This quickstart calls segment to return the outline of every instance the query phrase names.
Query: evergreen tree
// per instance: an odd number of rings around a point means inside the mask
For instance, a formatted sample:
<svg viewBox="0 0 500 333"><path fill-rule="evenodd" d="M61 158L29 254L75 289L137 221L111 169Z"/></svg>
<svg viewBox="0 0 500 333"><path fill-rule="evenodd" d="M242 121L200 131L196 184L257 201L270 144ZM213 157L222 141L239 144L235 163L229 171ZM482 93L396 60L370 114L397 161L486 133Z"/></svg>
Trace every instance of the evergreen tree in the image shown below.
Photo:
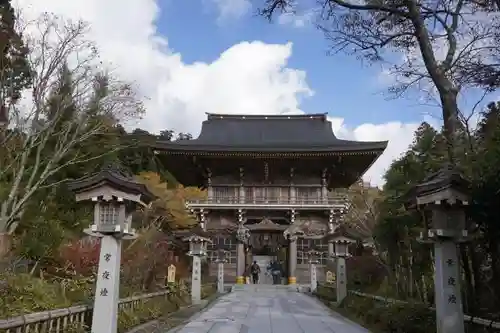
<svg viewBox="0 0 500 333"><path fill-rule="evenodd" d="M20 97L21 91L30 86L32 79L32 74L28 59L28 49L23 42L22 35L15 30L16 16L10 0L0 0L0 91L2 100L4 106L6 100L10 100L11 103L15 103Z"/></svg>

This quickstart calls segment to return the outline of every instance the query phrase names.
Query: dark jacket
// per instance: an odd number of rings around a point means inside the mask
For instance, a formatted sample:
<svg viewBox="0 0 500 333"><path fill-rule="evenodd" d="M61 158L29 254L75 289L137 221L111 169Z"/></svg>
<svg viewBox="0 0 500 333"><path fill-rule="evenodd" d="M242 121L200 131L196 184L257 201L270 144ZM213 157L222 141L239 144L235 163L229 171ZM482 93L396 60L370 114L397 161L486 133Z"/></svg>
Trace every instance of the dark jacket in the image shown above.
<svg viewBox="0 0 500 333"><path fill-rule="evenodd" d="M283 271L280 263L278 262L273 262L271 266L271 271L272 273L277 272L281 275L283 274Z"/></svg>

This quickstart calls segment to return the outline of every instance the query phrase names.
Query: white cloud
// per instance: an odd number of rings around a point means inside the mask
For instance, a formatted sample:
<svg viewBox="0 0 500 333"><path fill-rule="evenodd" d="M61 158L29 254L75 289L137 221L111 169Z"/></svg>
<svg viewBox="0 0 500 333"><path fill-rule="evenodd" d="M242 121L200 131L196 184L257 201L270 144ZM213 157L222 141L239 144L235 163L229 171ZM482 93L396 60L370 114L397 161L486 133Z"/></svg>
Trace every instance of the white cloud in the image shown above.
<svg viewBox="0 0 500 333"><path fill-rule="evenodd" d="M284 25L290 25L296 28L302 28L311 23L314 17L314 12L311 10L300 14L288 12L282 13L278 18L278 23Z"/></svg>
<svg viewBox="0 0 500 333"><path fill-rule="evenodd" d="M206 117L205 112L220 113L245 113L252 114L299 113L303 111L299 108L300 98L314 94L306 82L306 73L286 66L292 51L292 44L266 44L260 41L239 43L226 50L212 63L185 64L180 54L174 53L169 49L166 38L158 34L155 21L160 11L155 0L72 0L17 0L26 19L32 19L44 12L50 12L73 19L81 18L90 23L91 29L89 38L95 40L101 51L102 59L112 64L121 78L135 82L139 87L140 93L146 96L145 103L148 111L144 119L136 125L153 132L169 128L198 135L201 123ZM345 127L342 119L334 118L333 123L334 130L339 137L361 140L391 140L387 151L365 176L375 184L381 184L381 175L392 159L405 149L417 125L396 123L378 124L365 124L352 129ZM239 1L216 1L228 12L229 5Z"/></svg>
<svg viewBox="0 0 500 333"><path fill-rule="evenodd" d="M348 128L344 123L343 118L331 118L332 127L337 137L344 139L363 141L379 141L388 140L389 142L386 150L382 156L376 161L364 176L364 180L369 182L374 185L380 186L384 183L383 176L385 172L393 160L397 158L406 150L413 140L413 134L420 124L418 123L410 123L392 122L381 124L376 124L366 123L354 128Z"/></svg>
<svg viewBox="0 0 500 333"><path fill-rule="evenodd" d="M251 4L249 0L209 0L216 5L219 13L219 21L224 20L230 18L238 18L242 16L248 12L252 8Z"/></svg>

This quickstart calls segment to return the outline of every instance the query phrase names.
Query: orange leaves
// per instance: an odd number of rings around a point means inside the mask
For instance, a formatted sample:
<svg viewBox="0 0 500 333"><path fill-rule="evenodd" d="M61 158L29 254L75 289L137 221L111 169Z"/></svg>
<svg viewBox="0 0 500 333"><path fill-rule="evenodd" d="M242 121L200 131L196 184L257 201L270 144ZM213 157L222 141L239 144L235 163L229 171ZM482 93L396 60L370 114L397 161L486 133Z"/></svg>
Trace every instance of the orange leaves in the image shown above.
<svg viewBox="0 0 500 333"><path fill-rule="evenodd" d="M180 185L175 189L169 191L169 196L166 205L176 227L185 227L197 222L194 219L186 210L185 203L190 200L198 200L202 199L206 196L205 192L193 187L184 187Z"/></svg>
<svg viewBox="0 0 500 333"><path fill-rule="evenodd" d="M91 276L93 272L97 267L99 259L100 247L100 243L98 240L94 241L78 240L72 240L61 247L59 257L62 262L62 266L66 267L77 275L82 276Z"/></svg>
<svg viewBox="0 0 500 333"><path fill-rule="evenodd" d="M157 217L156 220L160 217L164 217L170 227L174 228L179 227L185 227L195 223L196 222L186 209L185 204L187 200L200 200L206 198L206 192L194 187L185 187L181 185L178 186L174 189L167 189L167 182L163 182L159 174L152 172L143 172L137 176L137 179L148 187L158 198L153 204L150 210L153 215Z"/></svg>

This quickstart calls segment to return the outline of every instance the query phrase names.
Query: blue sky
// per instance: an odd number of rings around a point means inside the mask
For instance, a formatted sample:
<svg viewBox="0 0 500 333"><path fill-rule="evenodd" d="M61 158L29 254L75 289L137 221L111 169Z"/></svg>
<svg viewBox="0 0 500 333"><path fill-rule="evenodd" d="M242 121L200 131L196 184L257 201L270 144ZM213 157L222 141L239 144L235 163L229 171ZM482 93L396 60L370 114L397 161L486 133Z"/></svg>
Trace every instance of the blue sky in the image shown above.
<svg viewBox="0 0 500 333"><path fill-rule="evenodd" d="M168 37L170 48L182 54L185 63L201 62L212 62L225 50L243 41L261 41L272 44L293 43L293 53L288 62L288 66L306 71L308 84L315 92L314 96L303 99L301 105L303 110L309 113L319 113L328 112L331 116L342 116L349 127L354 127L365 122L382 123L396 120L404 122L422 121L422 114L435 111L417 104L416 100L388 100L389 96L379 78L382 69L380 64L369 65L353 56L343 54L327 55L328 45L321 32L312 25L296 27L291 24L279 24L276 19L271 23L261 17L255 15L255 11L251 10L242 16L218 20L219 13L216 6L200 5L203 1L170 1L162 5L163 9L158 20L158 31Z"/></svg>
<svg viewBox="0 0 500 333"><path fill-rule="evenodd" d="M354 57L343 54L327 56L328 46L322 34L309 23L306 15L277 17L273 23L255 15L256 8L250 6L249 0L58 0L17 0L17 5L27 20L35 19L45 12L53 13L65 19L85 21L89 27L88 33L82 37L94 41L100 52L103 65L108 67L116 77L133 83L144 102L147 111L143 119L128 122L129 128L140 127L155 133L166 128L198 135L205 113L267 114L280 113L328 113L335 134L340 138L364 141L390 141L386 151L365 175L364 179L378 185L383 184L383 174L392 161L405 151L412 140L415 129L425 119L438 128L441 124L439 109L434 106L425 106L419 102L421 95L415 94L406 99L390 100L385 92L392 77L383 72L380 64L369 66ZM402 55L396 54L393 58L398 59Z"/></svg>

